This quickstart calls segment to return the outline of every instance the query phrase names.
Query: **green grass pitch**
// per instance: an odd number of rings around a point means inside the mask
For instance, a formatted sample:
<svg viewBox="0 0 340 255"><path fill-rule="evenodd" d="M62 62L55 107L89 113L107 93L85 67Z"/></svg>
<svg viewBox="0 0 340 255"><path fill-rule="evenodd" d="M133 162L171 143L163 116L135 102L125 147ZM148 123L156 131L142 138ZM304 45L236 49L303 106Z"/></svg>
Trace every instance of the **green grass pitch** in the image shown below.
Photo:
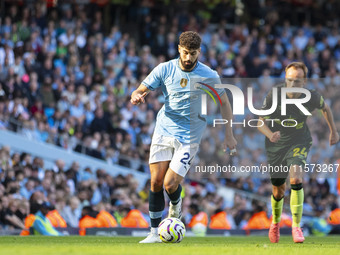
<svg viewBox="0 0 340 255"><path fill-rule="evenodd" d="M286 236L281 237L279 244L271 244L266 236L257 237L253 236L241 237L204 237L200 238L188 237L178 244L137 244L143 238L131 237L101 237L89 236L81 237L77 236L63 237L42 237L30 236L26 237L12 236L0 237L0 255L20 255L25 254L40 255L52 255L57 254L63 255L114 254L133 254L174 255L183 254L188 255L209 254L213 255L226 254L234 254L238 255L247 254L258 254L263 255L267 254L274 255L289 255L287 254L308 255L321 254L323 255L340 254L340 236L316 237L307 237L303 244L293 244L292 237Z"/></svg>

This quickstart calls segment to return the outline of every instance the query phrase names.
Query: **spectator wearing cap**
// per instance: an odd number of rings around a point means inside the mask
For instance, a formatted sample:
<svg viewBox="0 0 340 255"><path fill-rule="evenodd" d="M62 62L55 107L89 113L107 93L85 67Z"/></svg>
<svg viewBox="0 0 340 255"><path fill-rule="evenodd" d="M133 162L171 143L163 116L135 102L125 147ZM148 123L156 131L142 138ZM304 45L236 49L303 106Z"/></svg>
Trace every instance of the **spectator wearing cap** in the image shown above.
<svg viewBox="0 0 340 255"><path fill-rule="evenodd" d="M62 236L62 234L55 229L49 220L46 216L51 209L51 204L48 202L44 202L40 204L40 206L39 210L35 215L35 220L33 224L33 230L35 235L58 236Z"/></svg>

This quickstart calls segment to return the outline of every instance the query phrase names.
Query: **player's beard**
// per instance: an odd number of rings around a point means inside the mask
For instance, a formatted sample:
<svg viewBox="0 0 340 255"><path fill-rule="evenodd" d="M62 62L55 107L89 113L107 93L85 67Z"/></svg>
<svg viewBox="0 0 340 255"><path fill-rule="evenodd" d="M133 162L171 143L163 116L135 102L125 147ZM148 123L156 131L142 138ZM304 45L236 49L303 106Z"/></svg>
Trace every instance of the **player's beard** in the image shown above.
<svg viewBox="0 0 340 255"><path fill-rule="evenodd" d="M190 70L195 66L198 60L197 58L194 62L188 61L183 61L180 57L181 64L185 71Z"/></svg>

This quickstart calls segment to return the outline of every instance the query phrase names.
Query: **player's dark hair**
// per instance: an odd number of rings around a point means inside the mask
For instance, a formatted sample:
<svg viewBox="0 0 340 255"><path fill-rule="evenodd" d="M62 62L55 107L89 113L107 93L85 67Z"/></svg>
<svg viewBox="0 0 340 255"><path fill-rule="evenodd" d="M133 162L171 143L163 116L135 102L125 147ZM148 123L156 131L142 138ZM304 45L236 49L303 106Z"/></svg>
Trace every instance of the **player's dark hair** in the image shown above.
<svg viewBox="0 0 340 255"><path fill-rule="evenodd" d="M179 45L189 50L195 50L200 48L201 43L201 39L200 35L196 32L192 31L186 31L181 34L179 38Z"/></svg>
<svg viewBox="0 0 340 255"><path fill-rule="evenodd" d="M302 69L304 73L304 78L306 78L307 77L308 69L306 65L302 62L293 62L288 65L287 66L285 69L286 73L288 69L292 67L295 69Z"/></svg>

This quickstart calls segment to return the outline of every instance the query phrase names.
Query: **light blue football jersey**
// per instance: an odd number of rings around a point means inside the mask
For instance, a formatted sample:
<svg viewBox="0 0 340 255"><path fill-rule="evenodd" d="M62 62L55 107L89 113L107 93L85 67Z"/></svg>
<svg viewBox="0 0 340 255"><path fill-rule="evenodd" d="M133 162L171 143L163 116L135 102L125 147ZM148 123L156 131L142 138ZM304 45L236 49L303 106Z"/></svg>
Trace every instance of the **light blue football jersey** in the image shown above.
<svg viewBox="0 0 340 255"><path fill-rule="evenodd" d="M150 90L154 90L160 87L165 98L165 103L158 113L156 122L155 133L161 135L169 137L174 137L182 143L199 143L206 126L205 119L200 117L201 109L201 95L206 92L197 88L198 81L215 88L215 84L221 83L218 73L202 63L198 61L195 67L192 71L188 72L182 70L179 65L179 58L160 64L143 80L142 84ZM215 89L219 96L226 92L224 89ZM207 86L203 86L209 90Z"/></svg>

